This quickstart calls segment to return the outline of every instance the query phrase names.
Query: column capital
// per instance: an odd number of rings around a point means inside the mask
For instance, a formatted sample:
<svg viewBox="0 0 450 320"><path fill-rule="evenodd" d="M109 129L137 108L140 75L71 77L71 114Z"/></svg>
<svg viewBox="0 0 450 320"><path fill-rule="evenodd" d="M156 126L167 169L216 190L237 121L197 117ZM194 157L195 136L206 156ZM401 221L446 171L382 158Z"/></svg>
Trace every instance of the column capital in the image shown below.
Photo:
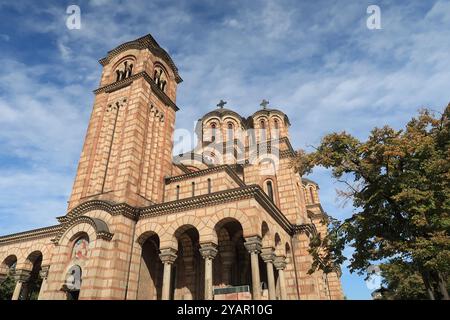
<svg viewBox="0 0 450 320"><path fill-rule="evenodd" d="M261 251L262 245L261 237L257 236L255 236L251 237L245 238L245 242L244 245L248 252L251 253L257 253L257 254Z"/></svg>
<svg viewBox="0 0 450 320"><path fill-rule="evenodd" d="M217 245L214 243L204 243L199 245L202 247L199 250L204 260L205 259L211 259L211 260L215 258L218 252Z"/></svg>
<svg viewBox="0 0 450 320"><path fill-rule="evenodd" d="M18 270L16 269L13 275L14 279L18 282L26 282L30 279L31 273L31 271L30 270L18 269Z"/></svg>
<svg viewBox="0 0 450 320"><path fill-rule="evenodd" d="M41 266L41 270L39 272L40 277L43 279L47 279L50 266L51 265L43 265L45 266Z"/></svg>
<svg viewBox="0 0 450 320"><path fill-rule="evenodd" d="M161 249L160 252L159 256L161 260L164 264L168 263L169 264L173 264L175 261L177 257L177 250L173 248L163 248L165 249Z"/></svg>
<svg viewBox="0 0 450 320"><path fill-rule="evenodd" d="M275 256L274 251L275 251L273 247L267 247L261 249L261 258L262 258L264 262L271 262L273 263L275 259Z"/></svg>
<svg viewBox="0 0 450 320"><path fill-rule="evenodd" d="M284 270L286 266L287 262L286 261L286 257L284 256L276 256L275 258L274 265L277 270Z"/></svg>

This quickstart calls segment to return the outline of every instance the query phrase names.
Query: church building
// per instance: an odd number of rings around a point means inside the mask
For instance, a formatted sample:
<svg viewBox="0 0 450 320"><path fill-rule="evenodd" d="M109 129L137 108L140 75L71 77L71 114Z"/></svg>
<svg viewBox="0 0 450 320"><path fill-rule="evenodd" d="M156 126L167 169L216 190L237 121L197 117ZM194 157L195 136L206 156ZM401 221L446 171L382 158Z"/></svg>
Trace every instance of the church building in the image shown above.
<svg viewBox="0 0 450 320"><path fill-rule="evenodd" d="M99 61L103 68L99 86L94 92L94 103L66 214L58 217L56 225L0 237L0 285L14 280L15 286L11 299L53 299L182 300L214 299L237 300L268 300L343 299L339 267L327 274L320 271L308 275L313 260L308 252L310 237L328 230L322 221L326 215L320 203L318 184L297 174L291 164L295 153L290 143L289 128L291 124L287 115L264 100L252 115L244 116L226 107L226 102L221 100L215 108L201 117L195 129L197 144L193 150L174 156L175 116L179 109L176 103L177 87L182 81L176 66L166 51L162 49L151 35L118 45Z"/></svg>

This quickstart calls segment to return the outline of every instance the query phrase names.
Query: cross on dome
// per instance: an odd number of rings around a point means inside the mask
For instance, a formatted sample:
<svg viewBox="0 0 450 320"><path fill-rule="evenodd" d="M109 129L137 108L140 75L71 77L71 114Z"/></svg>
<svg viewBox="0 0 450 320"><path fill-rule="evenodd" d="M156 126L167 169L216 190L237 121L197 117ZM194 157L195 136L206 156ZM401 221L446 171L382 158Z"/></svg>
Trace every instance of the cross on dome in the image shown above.
<svg viewBox="0 0 450 320"><path fill-rule="evenodd" d="M264 99L263 99L261 103L260 102L260 107L261 105L263 109L266 109L268 104L269 104L269 101L268 101Z"/></svg>
<svg viewBox="0 0 450 320"><path fill-rule="evenodd" d="M217 106L222 109L227 102L222 100L222 98L219 103L218 102Z"/></svg>

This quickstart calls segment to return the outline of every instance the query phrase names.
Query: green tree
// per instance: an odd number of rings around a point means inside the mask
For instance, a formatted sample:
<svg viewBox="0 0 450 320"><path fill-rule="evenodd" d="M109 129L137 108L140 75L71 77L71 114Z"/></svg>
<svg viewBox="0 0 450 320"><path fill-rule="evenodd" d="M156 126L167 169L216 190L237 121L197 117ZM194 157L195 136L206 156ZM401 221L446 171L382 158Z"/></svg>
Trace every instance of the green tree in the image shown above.
<svg viewBox="0 0 450 320"><path fill-rule="evenodd" d="M310 173L314 166L320 165L332 169L332 175L346 187L338 192L339 196L352 201L355 209L351 217L343 221L329 220L329 234L319 235L311 242L310 251L315 259L310 272L320 268L326 272L347 259L343 256L343 249L348 245L354 248L349 264L350 271L362 274L374 262L385 262L388 274L394 274L395 261L410 262L410 266L420 275L429 299L441 298L448 299L447 278L450 273L450 216L450 103L442 114L436 115L429 110L423 110L407 124L405 130L395 130L387 126L373 129L366 141L361 141L345 132L326 135L314 152L308 154L300 149L293 165L302 175Z"/></svg>
<svg viewBox="0 0 450 320"><path fill-rule="evenodd" d="M0 284L0 300L11 300L15 287L16 283L14 279L11 275L8 275L4 281Z"/></svg>

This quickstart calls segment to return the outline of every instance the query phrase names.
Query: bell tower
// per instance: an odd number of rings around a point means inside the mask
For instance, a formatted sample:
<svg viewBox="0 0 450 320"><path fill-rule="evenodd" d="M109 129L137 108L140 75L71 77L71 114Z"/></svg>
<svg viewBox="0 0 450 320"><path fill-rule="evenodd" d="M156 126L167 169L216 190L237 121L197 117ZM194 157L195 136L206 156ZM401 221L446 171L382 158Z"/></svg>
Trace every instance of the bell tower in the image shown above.
<svg viewBox="0 0 450 320"><path fill-rule="evenodd" d="M93 108L72 191L69 201L68 210L83 202L98 199L120 203L124 202L133 206L145 206L163 201L163 193L164 177L170 174L172 165L173 134L175 121L175 114L178 109L176 105L176 87L182 80L174 63L165 50L161 48L150 34L138 39L122 44L110 51L100 62L103 67L99 88L94 91L95 96Z"/></svg>

